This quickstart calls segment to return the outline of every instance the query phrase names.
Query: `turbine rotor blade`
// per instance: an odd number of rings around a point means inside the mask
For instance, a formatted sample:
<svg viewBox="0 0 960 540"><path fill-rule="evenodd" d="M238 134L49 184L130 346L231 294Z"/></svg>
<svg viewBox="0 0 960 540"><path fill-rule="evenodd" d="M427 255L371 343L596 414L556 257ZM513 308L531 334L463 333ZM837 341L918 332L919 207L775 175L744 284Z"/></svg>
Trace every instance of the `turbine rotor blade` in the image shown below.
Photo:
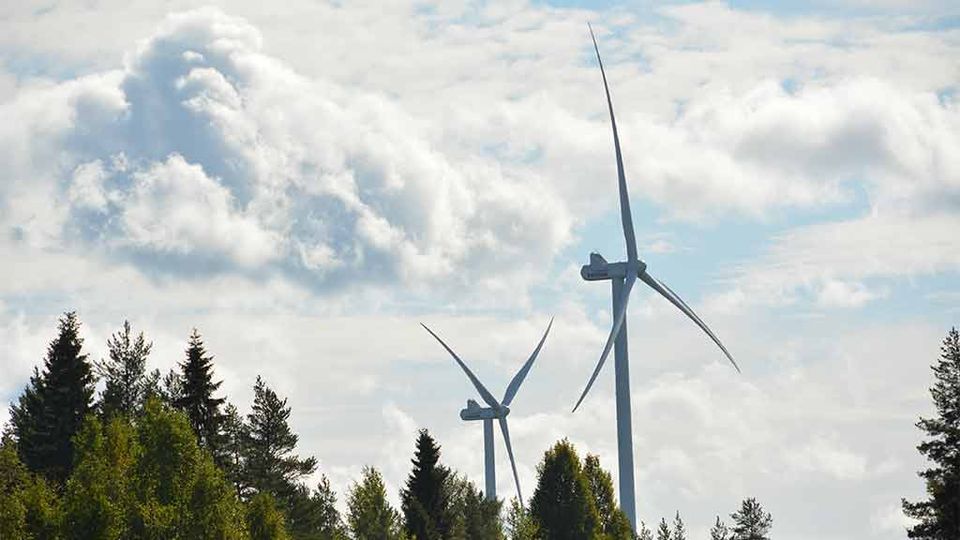
<svg viewBox="0 0 960 540"><path fill-rule="evenodd" d="M498 420L508 453L517 490L517 495L521 506L523 506L523 502L517 470L508 429L506 417L501 416Z"/></svg>
<svg viewBox="0 0 960 540"><path fill-rule="evenodd" d="M644 271L639 276L642 281L651 287L684 313L704 331L722 351L739 374L741 371L730 353L708 326L700 318L679 296L666 285Z"/></svg>
<svg viewBox="0 0 960 540"><path fill-rule="evenodd" d="M485 402L492 408L499 410L501 406L494 397L483 385L466 365L448 345L436 334L429 328L421 322L421 326L435 338L451 355L460 366L472 383Z"/></svg>
<svg viewBox="0 0 960 540"><path fill-rule="evenodd" d="M527 361L516 374L509 384L505 392L502 402L503 406L509 406L539 353L551 328L554 319L552 317L543 336Z"/></svg>
<svg viewBox="0 0 960 540"><path fill-rule="evenodd" d="M621 329L624 322L630 293L637 277L636 272L634 271L627 274L622 291L620 311L615 314L614 323L599 360L586 386L572 411L575 412L582 402L594 383L607 358L612 347Z"/></svg>
<svg viewBox="0 0 960 540"><path fill-rule="evenodd" d="M634 262L638 260L637 248L624 169L619 139L611 97L596 39L591 26L588 23L603 81L613 134L618 176L619 194L622 225L625 239L628 258L628 262Z"/></svg>

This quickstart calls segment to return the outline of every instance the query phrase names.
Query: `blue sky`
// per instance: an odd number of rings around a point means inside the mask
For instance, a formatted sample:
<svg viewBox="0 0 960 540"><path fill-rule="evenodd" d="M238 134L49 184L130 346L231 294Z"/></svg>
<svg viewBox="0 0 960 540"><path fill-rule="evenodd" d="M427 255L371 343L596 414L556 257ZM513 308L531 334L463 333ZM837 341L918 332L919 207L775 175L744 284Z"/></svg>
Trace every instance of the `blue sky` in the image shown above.
<svg viewBox="0 0 960 540"><path fill-rule="evenodd" d="M511 426L524 492L531 495L537 462L550 443L565 436L616 472L611 371L604 371L580 412L569 414L597 359L609 324L609 292L604 284L582 282L577 271L595 249L612 261L623 257L612 145L600 79L585 22L596 28L617 113L641 257L713 327L744 369L738 376L706 337L664 301L640 288L631 303L629 322L639 517L650 524L679 510L696 536L751 495L773 512L777 539L902 539L901 497L919 497L916 417L930 411L926 390L940 341L960 313L960 140L958 11L947 3L541 3L288 3L280 13L243 0L199 8L191 3L8 5L0 11L0 257L0 387L4 402L16 399L65 310L78 309L90 355L104 356L106 339L127 317L155 343L150 365L166 371L178 362L192 326L203 332L230 400L246 410L257 374L290 400L303 452L313 454L341 493L366 463L382 469L394 496L406 474L415 429L426 426L440 439L448 463L481 481L480 431L456 416L473 389L417 322L427 322L453 345L497 394L530 352L552 315L557 321L538 362L512 407ZM501 474L499 493L510 493L510 478Z"/></svg>

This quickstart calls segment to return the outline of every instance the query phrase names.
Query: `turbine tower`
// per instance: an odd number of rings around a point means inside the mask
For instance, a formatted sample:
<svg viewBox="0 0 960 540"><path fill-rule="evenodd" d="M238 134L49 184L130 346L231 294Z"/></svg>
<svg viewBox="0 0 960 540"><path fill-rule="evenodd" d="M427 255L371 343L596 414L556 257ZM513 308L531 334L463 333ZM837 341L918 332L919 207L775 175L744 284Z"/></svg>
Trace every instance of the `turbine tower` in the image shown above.
<svg viewBox="0 0 960 540"><path fill-rule="evenodd" d="M496 500L496 484L493 421L498 421L510 461L517 490L518 501L523 504L521 491L507 421L510 410L509 406L537 357L552 326L552 317L546 331L531 355L510 382L501 401L497 401L454 351L435 333L425 325L421 324L450 354L462 369L488 407L480 407L478 403L471 399L467 401L467 407L460 412L461 419L468 421L483 420L485 477L485 497L490 500Z"/></svg>
<svg viewBox="0 0 960 540"><path fill-rule="evenodd" d="M573 410L577 410L594 383L613 346L615 354L615 382L620 505L635 531L636 521L629 370L626 323L626 310L631 291L638 278L665 298L693 321L717 344L739 373L739 368L728 351L716 336L682 299L667 286L647 272L647 266L638 256L620 145L610 93L595 36L590 26L591 36L602 75L612 129L618 177L621 218L627 253L627 262L608 263L599 253L590 253L590 264L582 266L581 277L588 281L610 280L612 284L613 325L598 362L587 384Z"/></svg>

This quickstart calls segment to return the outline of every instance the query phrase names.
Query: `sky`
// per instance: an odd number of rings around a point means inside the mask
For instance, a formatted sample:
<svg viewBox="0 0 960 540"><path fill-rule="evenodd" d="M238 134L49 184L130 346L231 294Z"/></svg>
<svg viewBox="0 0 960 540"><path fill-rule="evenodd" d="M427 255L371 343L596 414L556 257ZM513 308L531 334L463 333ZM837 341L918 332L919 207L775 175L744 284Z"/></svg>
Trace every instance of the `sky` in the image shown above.
<svg viewBox="0 0 960 540"><path fill-rule="evenodd" d="M106 357L106 340L127 319L155 343L149 366L166 371L182 359L191 328L201 331L229 401L248 411L257 374L289 401L301 453L316 456L341 496L367 463L383 471L394 501L408 471L417 429L427 427L442 445L443 460L482 486L482 429L457 416L468 398L478 398L468 380L418 323L425 322L446 339L497 396L530 353L552 316L556 321L535 366L511 406L510 425L524 496L534 492L537 464L550 444L565 436L617 475L612 363L605 368L580 410L570 413L598 358L611 318L607 285L580 280L579 270L594 250L612 261L624 258L611 133L586 22L597 32L617 113L640 253L653 273L691 304L727 345L743 370L739 375L695 325L647 288L636 288L628 315L638 518L651 524L680 511L693 539L753 496L773 515L776 539L892 539L905 537L900 499L921 497L918 417L932 412L927 390L941 340L960 317L960 11L949 3L851 0L844 2L388 2L212 2L102 0L97 2L6 2L0 13L0 400L15 401L67 309L78 311L90 357ZM513 494L505 451L497 437L498 491Z"/></svg>

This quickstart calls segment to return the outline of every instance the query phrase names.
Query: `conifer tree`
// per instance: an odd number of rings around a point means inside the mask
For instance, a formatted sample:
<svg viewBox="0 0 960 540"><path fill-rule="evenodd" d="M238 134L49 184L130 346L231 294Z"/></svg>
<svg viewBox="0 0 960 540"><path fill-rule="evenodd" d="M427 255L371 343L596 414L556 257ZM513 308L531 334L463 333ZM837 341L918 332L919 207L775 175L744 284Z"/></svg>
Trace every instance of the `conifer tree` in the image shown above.
<svg viewBox="0 0 960 540"><path fill-rule="evenodd" d="M657 540L671 540L671 532L669 527L667 523L664 518L662 518L658 528L657 533Z"/></svg>
<svg viewBox="0 0 960 540"><path fill-rule="evenodd" d="M341 518L336 506L336 495L331 486L328 478L324 475L311 495L306 487L301 486L294 508L290 513L295 526L290 527L294 537L300 539L323 540L345 540L346 534Z"/></svg>
<svg viewBox="0 0 960 540"><path fill-rule="evenodd" d="M906 515L919 521L907 529L908 537L929 540L953 539L960 538L960 334L954 327L948 333L941 347L941 357L932 368L936 380L930 390L937 416L930 418L921 418L916 425L928 436L916 449L935 465L919 473L926 483L927 500L914 503L903 500L903 508Z"/></svg>
<svg viewBox="0 0 960 540"><path fill-rule="evenodd" d="M770 514L765 512L760 504L753 498L749 498L741 502L741 508L736 512L730 515L734 524L732 528L732 540L769 540L768 534L772 526L772 518Z"/></svg>
<svg viewBox="0 0 960 540"><path fill-rule="evenodd" d="M716 517L716 522L710 531L710 540L731 540L729 531L725 524L720 520L719 516Z"/></svg>
<svg viewBox="0 0 960 540"><path fill-rule="evenodd" d="M75 312L67 312L58 321L58 336L48 347L42 373L36 370L21 398L11 409L12 432L17 439L21 459L31 471L40 473L58 485L63 485L71 470L74 458L73 436L78 432L86 414L91 411L94 391L94 376L86 355L81 353L83 341L79 334L80 323Z"/></svg>
<svg viewBox="0 0 960 540"><path fill-rule="evenodd" d="M649 528L646 526L645 522L641 521L640 524L640 529L637 535L637 540L653 540L653 535Z"/></svg>
<svg viewBox="0 0 960 540"><path fill-rule="evenodd" d="M447 536L449 521L448 508L449 504L444 487L449 473L445 468L439 465L440 448L425 428L421 429L418 436L414 458L411 460L413 468L401 493L402 510L407 533L419 540L436 540Z"/></svg>
<svg viewBox="0 0 960 540"><path fill-rule="evenodd" d="M672 540L686 540L685 531L685 527L678 510L675 516L673 532L672 536Z"/></svg>
<svg viewBox="0 0 960 540"><path fill-rule="evenodd" d="M633 535L631 527L626 516L618 506L615 500L612 478L609 472L601 467L597 456L588 454L585 459L583 470L591 489L600 520L600 530L607 538L616 539L631 539Z"/></svg>
<svg viewBox="0 0 960 540"><path fill-rule="evenodd" d="M253 492L265 492L273 494L285 509L289 510L301 478L314 472L316 468L316 459L312 457L303 459L293 453L299 438L290 428L288 422L291 410L286 399L281 399L273 392L258 375L254 387L254 400L251 413L247 416L247 425L244 431L243 451L245 455L243 462L243 484Z"/></svg>
<svg viewBox="0 0 960 540"><path fill-rule="evenodd" d="M125 319L122 329L107 340L109 359L96 362L96 371L105 384L100 403L101 412L108 415L113 414L133 415L141 410L151 383L147 378L146 363L153 343L147 342L142 332L133 338L130 322Z"/></svg>
<svg viewBox="0 0 960 540"><path fill-rule="evenodd" d="M538 483L530 504L531 512L542 534L548 538L558 540L591 538L600 532L599 518L588 481L582 470L580 460L572 444L565 439L558 442L546 452L542 461L538 466Z"/></svg>
<svg viewBox="0 0 960 540"><path fill-rule="evenodd" d="M234 485L238 496L242 496L246 490L244 469L245 463L245 455L244 446L246 438L246 424L236 408L233 404L228 403L224 410L221 446L221 466L226 476Z"/></svg>
<svg viewBox="0 0 960 540"><path fill-rule="evenodd" d="M391 507L386 497L386 491L382 477L378 471L371 467L364 467L361 480L353 485L348 495L347 508L347 520L352 537L356 539L401 540L405 538L402 519L399 513Z"/></svg>
<svg viewBox="0 0 960 540"><path fill-rule="evenodd" d="M193 329L189 339L185 362L181 363L181 373L179 378L182 385L179 396L173 403L175 407L183 411L187 416L201 447L207 448L213 455L218 464L222 463L222 456L220 452L220 432L223 421L223 414L220 408L226 399L214 397L214 393L219 389L222 381L213 382L213 372L212 357L207 355L202 339L197 330Z"/></svg>

